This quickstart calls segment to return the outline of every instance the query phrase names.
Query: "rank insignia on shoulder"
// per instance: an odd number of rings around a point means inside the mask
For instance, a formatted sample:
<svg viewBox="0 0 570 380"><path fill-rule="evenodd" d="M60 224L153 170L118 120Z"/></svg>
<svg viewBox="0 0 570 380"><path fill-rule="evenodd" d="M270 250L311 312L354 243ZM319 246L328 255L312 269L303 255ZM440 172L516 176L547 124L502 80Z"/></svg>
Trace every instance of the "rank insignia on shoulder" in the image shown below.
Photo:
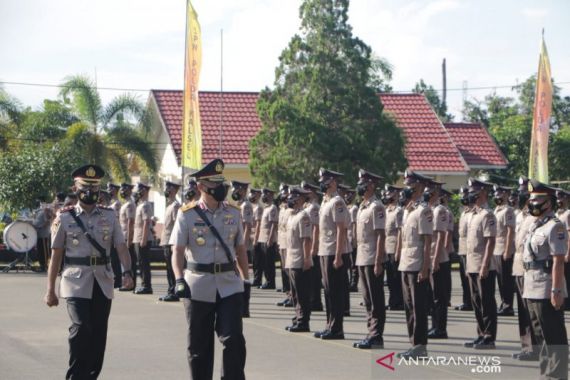
<svg viewBox="0 0 570 380"><path fill-rule="evenodd" d="M184 205L179 209L183 212L187 212L186 211L190 210L196 206L198 204L194 201L192 202Z"/></svg>

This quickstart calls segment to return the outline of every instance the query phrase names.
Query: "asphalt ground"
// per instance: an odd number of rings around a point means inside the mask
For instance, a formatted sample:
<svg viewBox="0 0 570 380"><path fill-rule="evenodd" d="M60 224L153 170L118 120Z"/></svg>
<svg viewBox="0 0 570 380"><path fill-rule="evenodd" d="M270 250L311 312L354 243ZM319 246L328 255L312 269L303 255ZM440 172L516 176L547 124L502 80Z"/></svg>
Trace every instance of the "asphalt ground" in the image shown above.
<svg viewBox="0 0 570 380"><path fill-rule="evenodd" d="M499 317L497 349L481 352L463 347L463 342L475 337L474 312L449 310L448 339L429 341L428 351L431 358L428 362L408 363L400 362L393 354L409 348L404 311L388 311L384 337L385 349L369 351L352 348L352 343L365 337L366 331L365 313L359 293L351 293L351 316L345 319L345 341L324 341L314 338L311 333L291 333L284 330L294 313L292 308L276 307L275 303L284 297L277 291L253 289L251 303L251 318L244 320L244 333L247 343L246 375L248 379L445 379L538 379L538 362L520 362L511 358L512 353L520 351L517 317ZM190 377L186 360L186 324L182 303L163 303L156 299L166 291L166 279L163 271L153 271L154 295L138 295L116 292L111 312L105 361L100 379L182 379ZM68 357L67 337L69 322L64 299L57 308L48 308L43 302L46 275L27 272L11 272L0 276L0 379L64 379ZM311 330L316 331L324 328L325 316L323 312L314 312L311 318ZM458 274L454 271L452 305L460 301L461 292ZM221 344L216 343L215 379L220 377ZM570 332L570 319L567 312L566 327Z"/></svg>

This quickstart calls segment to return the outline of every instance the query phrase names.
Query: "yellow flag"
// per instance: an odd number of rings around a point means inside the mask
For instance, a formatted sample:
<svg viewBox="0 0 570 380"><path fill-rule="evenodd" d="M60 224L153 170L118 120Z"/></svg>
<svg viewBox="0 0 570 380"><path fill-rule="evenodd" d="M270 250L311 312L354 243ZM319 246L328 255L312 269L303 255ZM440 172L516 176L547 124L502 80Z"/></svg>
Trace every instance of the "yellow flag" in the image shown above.
<svg viewBox="0 0 570 380"><path fill-rule="evenodd" d="M529 163L529 178L535 179L545 183L549 182L548 167L548 147L551 110L552 106L553 88L551 78L551 69L547 51L543 36L541 44L541 48L535 94L534 110Z"/></svg>
<svg viewBox="0 0 570 380"><path fill-rule="evenodd" d="M184 106L183 117L181 162L183 167L194 169L199 169L202 165L202 138L200 120L198 92L198 88L202 56L201 31L196 12L192 5L190 0L187 1L186 49L185 54L184 91Z"/></svg>

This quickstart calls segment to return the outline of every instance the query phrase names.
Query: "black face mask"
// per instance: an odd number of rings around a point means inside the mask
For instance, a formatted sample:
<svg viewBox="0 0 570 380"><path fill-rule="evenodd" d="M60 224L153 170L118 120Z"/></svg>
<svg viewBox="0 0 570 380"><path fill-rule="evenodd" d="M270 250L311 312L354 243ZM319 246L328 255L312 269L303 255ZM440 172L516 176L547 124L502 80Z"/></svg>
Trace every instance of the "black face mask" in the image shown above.
<svg viewBox="0 0 570 380"><path fill-rule="evenodd" d="M77 192L79 200L83 203L87 205L92 205L96 204L99 198L99 191L85 190L78 190Z"/></svg>
<svg viewBox="0 0 570 380"><path fill-rule="evenodd" d="M169 190L165 190L164 192L164 196L167 198L171 197L170 196L170 192Z"/></svg>
<svg viewBox="0 0 570 380"><path fill-rule="evenodd" d="M367 186L364 184L358 184L356 188L356 191L358 195L362 197L365 193L367 189Z"/></svg>
<svg viewBox="0 0 570 380"><path fill-rule="evenodd" d="M319 185L321 192L326 193L328 189L330 186L331 181L329 180L325 182L319 182Z"/></svg>
<svg viewBox="0 0 570 380"><path fill-rule="evenodd" d="M469 205L468 198L466 197L462 197L460 201L462 205L466 206Z"/></svg>
<svg viewBox="0 0 570 380"><path fill-rule="evenodd" d="M514 207L516 206L517 199L515 198L509 198L508 202L509 206Z"/></svg>
<svg viewBox="0 0 570 380"><path fill-rule="evenodd" d="M410 187L405 187L400 193L400 197L404 199L404 201L410 200L414 192L414 188Z"/></svg>
<svg viewBox="0 0 570 380"><path fill-rule="evenodd" d="M383 197L380 198L382 199L380 199L383 205L387 205L389 204L391 200L390 198L386 198L384 195Z"/></svg>
<svg viewBox="0 0 570 380"><path fill-rule="evenodd" d="M479 193L469 193L468 196L468 203L471 204L475 204L477 200L479 197Z"/></svg>
<svg viewBox="0 0 570 380"><path fill-rule="evenodd" d="M196 195L196 190L194 189L188 189L185 194L185 198L186 200L190 200L194 198Z"/></svg>
<svg viewBox="0 0 570 380"><path fill-rule="evenodd" d="M563 208L564 206L564 202L561 200L557 200L557 207L559 208Z"/></svg>
<svg viewBox="0 0 570 380"><path fill-rule="evenodd" d="M494 199L494 203L498 206L503 205L504 201L504 199L503 198L499 198L495 197Z"/></svg>
<svg viewBox="0 0 570 380"><path fill-rule="evenodd" d="M286 202L287 202L287 207L291 209L294 209L296 204L296 199L294 199L288 198Z"/></svg>
<svg viewBox="0 0 570 380"><path fill-rule="evenodd" d="M264 203L268 204L270 201L269 197L265 195L264 194L261 198L262 203Z"/></svg>
<svg viewBox="0 0 570 380"><path fill-rule="evenodd" d="M539 203L535 201L531 201L528 206L529 207L529 211L532 216L538 217L542 215L546 211L546 207L545 206L547 202L545 201L541 203Z"/></svg>
<svg viewBox="0 0 570 380"><path fill-rule="evenodd" d="M424 191L423 195L422 195L424 203L425 202L429 202L431 200L432 196L433 193L432 193L428 191Z"/></svg>
<svg viewBox="0 0 570 380"><path fill-rule="evenodd" d="M521 195L520 193L518 197L519 201L519 208L522 209L524 208L529 198L529 195L527 194L522 193Z"/></svg>
<svg viewBox="0 0 570 380"><path fill-rule="evenodd" d="M253 203L255 203L257 200L256 196L252 194L251 193L248 197L248 200Z"/></svg>
<svg viewBox="0 0 570 380"><path fill-rule="evenodd" d="M127 193L129 193L125 190L120 190L120 192L119 193L122 198L126 198L128 197Z"/></svg>
<svg viewBox="0 0 570 380"><path fill-rule="evenodd" d="M234 189L232 191L231 198L235 201L237 202L241 200L242 198L242 197L238 190Z"/></svg>
<svg viewBox="0 0 570 380"><path fill-rule="evenodd" d="M225 200L227 194L228 188L225 184L222 183L213 188L209 188L207 189L207 193L213 197L216 201L221 202Z"/></svg>

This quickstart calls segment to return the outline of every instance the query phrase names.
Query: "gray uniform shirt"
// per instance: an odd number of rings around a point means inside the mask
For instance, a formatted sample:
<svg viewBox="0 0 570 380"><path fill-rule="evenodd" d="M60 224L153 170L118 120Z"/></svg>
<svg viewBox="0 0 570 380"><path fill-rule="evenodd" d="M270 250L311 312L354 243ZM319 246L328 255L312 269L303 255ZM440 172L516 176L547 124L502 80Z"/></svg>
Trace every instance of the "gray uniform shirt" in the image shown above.
<svg viewBox="0 0 570 380"><path fill-rule="evenodd" d="M51 220L49 214L52 212L43 208L38 211L38 212L34 220L33 225L36 229L38 238L49 238L51 233Z"/></svg>
<svg viewBox="0 0 570 380"><path fill-rule="evenodd" d="M319 213L319 241L318 256L331 256L336 254L337 238L337 223L342 224L345 229L349 222L348 210L344 200L336 193L334 193L329 197L325 194ZM346 246L341 250L346 250Z"/></svg>
<svg viewBox="0 0 570 380"><path fill-rule="evenodd" d="M486 207L474 207L472 216L469 221L467 236L467 252L466 273L479 273L482 265L486 247L485 238L496 237L496 218L492 211ZM496 270L495 261L491 259L489 262L489 271Z"/></svg>
<svg viewBox="0 0 570 380"><path fill-rule="evenodd" d="M386 223L386 214L384 206L374 196L367 201L362 201L358 210L357 217L357 252L355 265L362 266L374 265L378 246L377 243L377 235L379 230L384 230ZM383 261L388 259L386 254Z"/></svg>
<svg viewBox="0 0 570 380"><path fill-rule="evenodd" d="M60 283L60 294L62 298L74 297L91 299L93 290L94 281L96 280L105 296L109 299L113 298L114 275L110 265L86 266L71 265L65 264ZM68 210L60 213L54 222L52 241L52 249L64 249L65 256L72 257L85 257L94 256L101 257L100 253L93 247L71 215ZM104 208L95 207L89 215L79 205L75 206L76 214L92 237L106 250L106 256L110 257L111 246L124 243L123 235L113 210Z"/></svg>
<svg viewBox="0 0 570 380"><path fill-rule="evenodd" d="M277 242L280 250L287 250L287 227L288 219L291 213L292 209L287 208L285 205L281 205L279 213L278 230L277 235L278 233Z"/></svg>
<svg viewBox="0 0 570 380"><path fill-rule="evenodd" d="M347 227L347 240L351 252L357 247L357 238L354 234L354 228L357 222L357 216L359 209L359 207L355 205L350 205L352 206L348 206L349 218L349 224Z"/></svg>
<svg viewBox="0 0 570 380"><path fill-rule="evenodd" d="M472 208L465 207L461 215L459 220L458 235L458 255L463 255L464 257L467 253L467 238L468 226L470 219L473 214L472 212Z"/></svg>
<svg viewBox="0 0 570 380"><path fill-rule="evenodd" d="M160 240L160 245L163 246L171 245L170 240L172 232L178 211L181 205L177 200L174 200L166 207L165 212L164 223L162 232Z"/></svg>
<svg viewBox="0 0 570 380"><path fill-rule="evenodd" d="M248 251L253 249L253 237L251 237L251 231L254 235L255 232L254 227L254 222L253 207L252 203L247 200L245 200L241 203L240 208L242 222L244 225L250 225L251 228L250 233L249 245L246 248Z"/></svg>
<svg viewBox="0 0 570 380"><path fill-rule="evenodd" d="M507 235L508 227L512 227L514 232L516 225L516 220L513 208L509 206L502 205L496 207L494 213L497 220L497 231L496 242L494 252L494 256L502 256L505 252L507 244ZM515 251L514 240L513 240L509 254L513 255Z"/></svg>
<svg viewBox="0 0 570 380"><path fill-rule="evenodd" d="M277 233L279 218L279 212L277 207L273 203L264 208L262 213L259 237L259 242L266 243L270 245L277 242ZM276 225L271 236L269 236L271 231L271 227L274 223Z"/></svg>
<svg viewBox="0 0 570 380"><path fill-rule="evenodd" d="M407 206L402 229L401 255L398 270L412 272L421 270L423 265L424 255L424 235L433 235L433 213L430 206L420 203Z"/></svg>
<svg viewBox="0 0 570 380"><path fill-rule="evenodd" d="M432 208L433 212L433 221L434 219L433 228L434 236L433 236L430 256L432 259L435 255L435 250L437 242L436 232L441 232L442 234L441 251L440 256L439 263L444 263L449 261L449 257L446 247L445 249L446 238L446 234L449 229L449 215L446 208L441 204Z"/></svg>
<svg viewBox="0 0 570 380"><path fill-rule="evenodd" d="M386 254L395 254L396 252L397 241L398 233L402 225L403 215L403 210L402 208L392 204L386 208L386 233L385 246Z"/></svg>
<svg viewBox="0 0 570 380"><path fill-rule="evenodd" d="M290 210L287 222L286 229L287 252L286 257L285 268L290 269L299 269L303 267L304 258L303 241L305 239L311 239L312 235L312 225L310 221L309 214L304 210L296 211Z"/></svg>
<svg viewBox="0 0 570 380"><path fill-rule="evenodd" d="M446 249L447 249L448 256L453 253L455 252L455 250L453 242L453 235L455 226L455 222L453 213L449 207L443 206L446 208L448 216L448 231L451 237L449 245Z"/></svg>
<svg viewBox="0 0 570 380"><path fill-rule="evenodd" d="M152 208L150 202L146 201L142 201L136 208L135 217L133 239L133 243L141 243L143 237L144 221L150 221L152 217ZM151 223L149 222L147 231L147 241L152 241L153 239L152 231L151 227Z"/></svg>
<svg viewBox="0 0 570 380"><path fill-rule="evenodd" d="M135 216L136 206L133 199L131 198L121 206L119 217L120 224L123 234L126 238L128 234L128 228L129 230L128 222L129 218L134 220Z"/></svg>
<svg viewBox="0 0 570 380"><path fill-rule="evenodd" d="M121 207L122 207L122 204L118 199L114 198L116 199L112 199L109 206L111 209L115 211L116 215L117 218L119 219Z"/></svg>
<svg viewBox="0 0 570 380"><path fill-rule="evenodd" d="M209 210L201 199L196 204L182 207L177 216L171 239L174 245L185 247L185 257L188 262L205 264L218 263L227 263L228 259L220 243L212 233L204 221L192 208L199 207L203 210L210 222L217 230L230 250L232 260L236 260L236 247L244 244L243 228L239 209L224 202L221 206L214 210ZM184 277L190 288L192 300L215 303L217 292L223 298L244 291L242 278L233 271L214 273L195 272L186 270Z"/></svg>
<svg viewBox="0 0 570 380"><path fill-rule="evenodd" d="M519 213L516 218L515 241L515 252L513 261L512 274L514 276L524 276L523 258L524 248L524 243L529 230L535 219L536 218L532 216L525 210Z"/></svg>
<svg viewBox="0 0 570 380"><path fill-rule="evenodd" d="M523 262L529 262L542 260L546 260L554 256L563 256L566 254L568 245L568 233L563 223L558 219L554 217L554 213L550 213L550 218L545 224L543 219L536 218L530 226L524 245ZM541 269L530 269L525 271L524 276L524 290L523 297L529 299L550 299L552 286L552 273L547 273ZM564 277L561 288L564 297L568 296ZM533 258L532 252L536 257Z"/></svg>

